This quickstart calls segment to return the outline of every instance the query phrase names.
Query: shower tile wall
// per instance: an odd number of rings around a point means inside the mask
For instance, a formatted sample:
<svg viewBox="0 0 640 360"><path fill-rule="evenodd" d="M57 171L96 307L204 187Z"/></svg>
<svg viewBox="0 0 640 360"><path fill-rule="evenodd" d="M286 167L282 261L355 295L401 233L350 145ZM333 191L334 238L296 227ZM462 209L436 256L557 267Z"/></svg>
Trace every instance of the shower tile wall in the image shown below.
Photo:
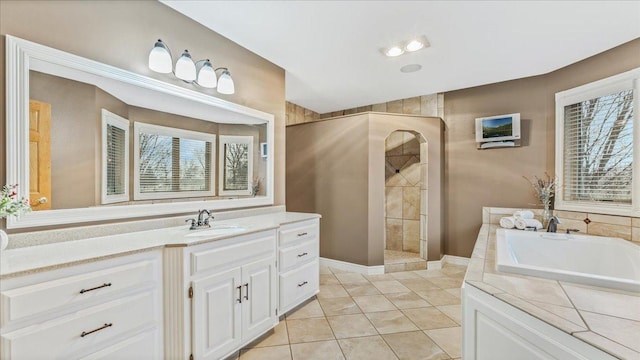
<svg viewBox="0 0 640 360"><path fill-rule="evenodd" d="M419 253L421 236L421 187L423 171L420 161L420 143L414 134L404 131L398 131L391 134L386 141L385 177L386 225L386 249Z"/></svg>

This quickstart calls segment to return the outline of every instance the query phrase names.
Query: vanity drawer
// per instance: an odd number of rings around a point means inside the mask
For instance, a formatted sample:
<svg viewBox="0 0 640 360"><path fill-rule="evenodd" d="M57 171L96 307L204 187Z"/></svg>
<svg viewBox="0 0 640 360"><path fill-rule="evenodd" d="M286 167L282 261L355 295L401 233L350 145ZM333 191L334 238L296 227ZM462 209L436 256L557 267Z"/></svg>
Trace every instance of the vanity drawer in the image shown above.
<svg viewBox="0 0 640 360"><path fill-rule="evenodd" d="M284 274L280 275L280 308L282 314L302 301L316 294L319 288L319 262L316 260L295 270L290 271Z"/></svg>
<svg viewBox="0 0 640 360"><path fill-rule="evenodd" d="M160 351L161 347L159 343L159 339L160 337L158 328L153 330L148 331L124 340L90 355L81 358L81 360L90 360L109 359L126 360L155 359L161 359Z"/></svg>
<svg viewBox="0 0 640 360"><path fill-rule="evenodd" d="M218 243L206 244L193 250L190 257L191 261L191 275L194 275L215 269L220 270L236 266L239 261L261 258L267 256L275 256L276 246L275 235L275 231L267 231L226 240Z"/></svg>
<svg viewBox="0 0 640 360"><path fill-rule="evenodd" d="M279 251L279 264L281 273L287 271L295 266L310 262L318 257L318 240L312 239L299 245L288 247Z"/></svg>
<svg viewBox="0 0 640 360"><path fill-rule="evenodd" d="M66 306L78 304L92 300L97 302L102 297L127 289L157 286L157 280L160 273L159 260L145 260L106 269L44 282L37 283L0 292L0 305L2 312L2 323L15 321L30 316L44 313L50 311L54 311Z"/></svg>
<svg viewBox="0 0 640 360"><path fill-rule="evenodd" d="M80 311L73 314L31 326L6 334L2 336L2 358L13 359L66 359L74 357L78 354L86 353L99 349L101 345L114 340L119 337L125 337L132 332L145 326L150 327L154 325L156 312L155 292L148 292L116 300Z"/></svg>
<svg viewBox="0 0 640 360"><path fill-rule="evenodd" d="M287 225L281 228L279 232L279 242L280 246L285 246L291 244L295 242L301 242L313 239L317 239L319 230L318 220L310 220L312 221L307 221L296 224Z"/></svg>

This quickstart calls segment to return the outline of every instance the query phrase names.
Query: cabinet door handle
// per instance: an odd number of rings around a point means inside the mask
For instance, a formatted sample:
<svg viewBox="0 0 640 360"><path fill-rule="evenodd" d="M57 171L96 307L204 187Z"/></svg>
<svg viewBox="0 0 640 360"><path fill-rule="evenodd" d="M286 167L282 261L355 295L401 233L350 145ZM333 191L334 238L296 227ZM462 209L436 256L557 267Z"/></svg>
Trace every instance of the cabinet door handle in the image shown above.
<svg viewBox="0 0 640 360"><path fill-rule="evenodd" d="M299 284L298 283L298 287L301 287L309 283L306 281L303 282Z"/></svg>
<svg viewBox="0 0 640 360"><path fill-rule="evenodd" d="M237 299L236 300L238 303L242 303L242 285L238 286L237 287L238 291L238 295L239 295Z"/></svg>
<svg viewBox="0 0 640 360"><path fill-rule="evenodd" d="M299 257L303 257L309 254L306 252L305 252L301 254L296 255Z"/></svg>
<svg viewBox="0 0 640 360"><path fill-rule="evenodd" d="M80 294L84 294L84 293L99 289L106 287L108 287L112 286L112 283L104 283L104 284L99 286L87 289L82 289L80 290Z"/></svg>
<svg viewBox="0 0 640 360"><path fill-rule="evenodd" d="M249 300L249 288L248 283L245 283L244 285L246 290L245 295L245 300Z"/></svg>
<svg viewBox="0 0 640 360"><path fill-rule="evenodd" d="M297 236L300 237L304 236L308 234L307 232L302 232L304 233L298 233Z"/></svg>
<svg viewBox="0 0 640 360"><path fill-rule="evenodd" d="M107 328L113 326L113 324L111 323L105 323L104 326L98 328L90 331L86 332L83 331L80 336L83 337Z"/></svg>

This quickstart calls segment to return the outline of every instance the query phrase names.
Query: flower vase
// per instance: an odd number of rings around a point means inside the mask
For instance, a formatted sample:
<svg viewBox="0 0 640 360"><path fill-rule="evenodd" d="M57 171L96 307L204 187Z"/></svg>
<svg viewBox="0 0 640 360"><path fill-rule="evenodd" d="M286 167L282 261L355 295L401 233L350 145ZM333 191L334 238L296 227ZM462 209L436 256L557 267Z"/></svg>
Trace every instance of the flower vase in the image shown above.
<svg viewBox="0 0 640 360"><path fill-rule="evenodd" d="M8 245L8 235L2 230L0 230L0 251L5 249Z"/></svg>
<svg viewBox="0 0 640 360"><path fill-rule="evenodd" d="M550 220L552 216L552 212L550 209L550 208L549 204L545 204L544 207L544 209L542 213L542 223L544 228L547 228Z"/></svg>

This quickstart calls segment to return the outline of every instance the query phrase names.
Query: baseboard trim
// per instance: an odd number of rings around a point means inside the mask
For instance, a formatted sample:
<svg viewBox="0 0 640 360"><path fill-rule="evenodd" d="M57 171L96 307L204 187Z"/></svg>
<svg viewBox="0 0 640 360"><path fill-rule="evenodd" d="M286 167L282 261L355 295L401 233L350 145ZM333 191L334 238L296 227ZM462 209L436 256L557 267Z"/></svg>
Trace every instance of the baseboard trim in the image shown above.
<svg viewBox="0 0 640 360"><path fill-rule="evenodd" d="M342 270L347 271L354 272L366 275L375 275L384 274L384 265L372 266L366 266L358 264L351 263L338 260L320 257L319 262L320 266L325 266Z"/></svg>
<svg viewBox="0 0 640 360"><path fill-rule="evenodd" d="M427 269L432 270L437 270L442 269L443 264L449 264L467 266L469 263L469 258L450 255L444 255L442 259L437 261L427 261Z"/></svg>
<svg viewBox="0 0 640 360"><path fill-rule="evenodd" d="M465 257L456 256L450 255L445 255L442 260L444 263L458 265L467 266L469 263L470 259Z"/></svg>

